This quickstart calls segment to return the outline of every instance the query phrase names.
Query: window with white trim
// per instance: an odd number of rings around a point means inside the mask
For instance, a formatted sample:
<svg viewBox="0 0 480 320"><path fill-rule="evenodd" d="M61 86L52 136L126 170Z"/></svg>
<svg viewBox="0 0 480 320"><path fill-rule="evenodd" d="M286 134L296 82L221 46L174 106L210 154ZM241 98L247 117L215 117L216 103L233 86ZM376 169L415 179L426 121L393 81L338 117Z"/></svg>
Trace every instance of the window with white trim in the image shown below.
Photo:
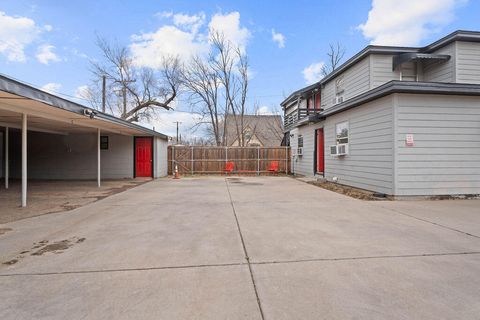
<svg viewBox="0 0 480 320"><path fill-rule="evenodd" d="M349 122L347 121L343 121L345 122L337 123L336 126L336 144L348 144L349 140Z"/></svg>
<svg viewBox="0 0 480 320"><path fill-rule="evenodd" d="M345 77L341 76L337 78L335 82L335 94L336 94L334 103L337 104L341 103L344 101L345 83L344 78Z"/></svg>

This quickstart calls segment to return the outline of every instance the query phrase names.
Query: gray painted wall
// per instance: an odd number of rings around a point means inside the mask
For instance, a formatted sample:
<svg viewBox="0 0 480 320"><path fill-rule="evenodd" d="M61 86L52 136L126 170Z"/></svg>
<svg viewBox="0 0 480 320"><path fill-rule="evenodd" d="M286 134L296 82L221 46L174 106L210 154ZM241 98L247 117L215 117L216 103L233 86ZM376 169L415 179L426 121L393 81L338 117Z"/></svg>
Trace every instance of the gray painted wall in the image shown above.
<svg viewBox="0 0 480 320"><path fill-rule="evenodd" d="M395 96L396 102L396 130L395 134L396 152L395 158L396 186L396 195L432 195L455 194L480 194L480 97L420 95L414 95L400 94ZM405 134L414 134L414 147L405 146Z"/></svg>
<svg viewBox="0 0 480 320"><path fill-rule="evenodd" d="M480 83L480 43L462 42L457 42L457 82L462 83Z"/></svg>
<svg viewBox="0 0 480 320"><path fill-rule="evenodd" d="M359 107L332 116L326 119L324 128L325 140L325 177L330 181L335 175L340 183L387 194L393 194L393 97L389 96L365 104ZM349 120L349 154L342 157L332 157L329 153L329 146L336 144L335 133L335 124Z"/></svg>
<svg viewBox="0 0 480 320"><path fill-rule="evenodd" d="M154 140L154 146L155 150L154 157L155 165L154 176L155 178L164 177L168 175L168 143L166 140L156 137Z"/></svg>
<svg viewBox="0 0 480 320"><path fill-rule="evenodd" d="M430 82L452 82L452 83L456 81L455 69L456 61L456 42L454 42L432 53L437 54L446 54L451 56L450 60L446 62L426 61L423 65L423 81Z"/></svg>
<svg viewBox="0 0 480 320"><path fill-rule="evenodd" d="M4 152L4 133L2 132L0 132L0 177L4 177L4 170L5 164L3 152ZM1 185L1 181L0 183Z"/></svg>
<svg viewBox="0 0 480 320"><path fill-rule="evenodd" d="M369 90L370 88L370 61L369 57L366 57L328 82L322 90L322 106L326 109L335 105L335 99L336 95L335 88L335 80L342 76L344 77L345 85L344 99L346 100L358 95Z"/></svg>
<svg viewBox="0 0 480 320"><path fill-rule="evenodd" d="M320 123L304 126L297 128L291 131L290 134L294 134L294 137L291 137L292 160L292 164L291 169L296 174L307 176L314 176L315 172L314 167L315 147L315 130L322 127L324 122ZM303 135L303 156L294 156L298 147L298 135Z"/></svg>
<svg viewBox="0 0 480 320"><path fill-rule="evenodd" d="M72 134L67 136L35 132L28 132L28 179L96 179L97 169L97 147L96 134ZM133 137L113 134L109 134L109 150L101 150L101 179L120 179L133 177ZM11 174L13 178L21 177L20 156L20 135L18 131L12 134L12 145Z"/></svg>

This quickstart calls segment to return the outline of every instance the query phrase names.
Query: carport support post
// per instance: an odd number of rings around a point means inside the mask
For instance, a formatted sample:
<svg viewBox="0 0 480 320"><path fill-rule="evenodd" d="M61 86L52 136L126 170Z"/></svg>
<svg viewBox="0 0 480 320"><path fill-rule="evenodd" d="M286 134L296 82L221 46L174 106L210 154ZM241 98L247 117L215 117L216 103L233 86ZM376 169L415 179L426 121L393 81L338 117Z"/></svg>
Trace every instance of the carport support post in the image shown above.
<svg viewBox="0 0 480 320"><path fill-rule="evenodd" d="M8 189L9 187L9 129L7 126L5 129L5 189Z"/></svg>
<svg viewBox="0 0 480 320"><path fill-rule="evenodd" d="M22 188L21 201L21 205L22 207L26 207L27 203L27 114L23 113L22 116L22 133L21 137L22 141L22 162L21 160L22 166L22 183L21 190Z"/></svg>
<svg viewBox="0 0 480 320"><path fill-rule="evenodd" d="M101 140L100 136L101 132L100 133L100 128L97 128L97 185L100 189L101 183L101 178L100 180L101 170L101 159L100 144L100 140Z"/></svg>

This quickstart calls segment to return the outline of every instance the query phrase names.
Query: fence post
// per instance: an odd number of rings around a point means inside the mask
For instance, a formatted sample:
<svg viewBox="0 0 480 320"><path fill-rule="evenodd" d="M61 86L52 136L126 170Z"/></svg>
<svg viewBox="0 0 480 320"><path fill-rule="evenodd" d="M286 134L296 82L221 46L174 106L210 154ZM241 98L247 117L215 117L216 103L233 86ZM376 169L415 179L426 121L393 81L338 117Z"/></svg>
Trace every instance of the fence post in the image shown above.
<svg viewBox="0 0 480 320"><path fill-rule="evenodd" d="M257 147L257 175L260 175L260 147Z"/></svg>
<svg viewBox="0 0 480 320"><path fill-rule="evenodd" d="M224 167L225 169L228 161L228 148L229 147L225 146L225 165Z"/></svg>
<svg viewBox="0 0 480 320"><path fill-rule="evenodd" d="M171 170L172 174L174 173L175 157L175 147L173 144L172 149L172 157Z"/></svg>
<svg viewBox="0 0 480 320"><path fill-rule="evenodd" d="M194 148L195 147L191 146L191 173L192 177L194 173Z"/></svg>
<svg viewBox="0 0 480 320"><path fill-rule="evenodd" d="M285 170L287 176L288 174L288 157L289 159L288 154L288 146L286 146L285 149L285 167L286 165Z"/></svg>

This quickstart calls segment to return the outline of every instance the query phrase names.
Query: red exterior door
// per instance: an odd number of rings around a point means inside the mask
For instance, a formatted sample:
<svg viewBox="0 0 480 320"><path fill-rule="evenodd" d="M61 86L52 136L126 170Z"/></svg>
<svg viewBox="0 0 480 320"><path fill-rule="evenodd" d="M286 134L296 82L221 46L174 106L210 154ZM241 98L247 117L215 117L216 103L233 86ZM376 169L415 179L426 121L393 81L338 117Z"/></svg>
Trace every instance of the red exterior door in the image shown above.
<svg viewBox="0 0 480 320"><path fill-rule="evenodd" d="M317 129L317 144L316 148L317 152L317 172L324 172L324 133L323 128L321 129Z"/></svg>
<svg viewBox="0 0 480 320"><path fill-rule="evenodd" d="M153 162L152 154L153 156L152 143L152 138L148 137L135 137L135 177L152 177L152 169Z"/></svg>

